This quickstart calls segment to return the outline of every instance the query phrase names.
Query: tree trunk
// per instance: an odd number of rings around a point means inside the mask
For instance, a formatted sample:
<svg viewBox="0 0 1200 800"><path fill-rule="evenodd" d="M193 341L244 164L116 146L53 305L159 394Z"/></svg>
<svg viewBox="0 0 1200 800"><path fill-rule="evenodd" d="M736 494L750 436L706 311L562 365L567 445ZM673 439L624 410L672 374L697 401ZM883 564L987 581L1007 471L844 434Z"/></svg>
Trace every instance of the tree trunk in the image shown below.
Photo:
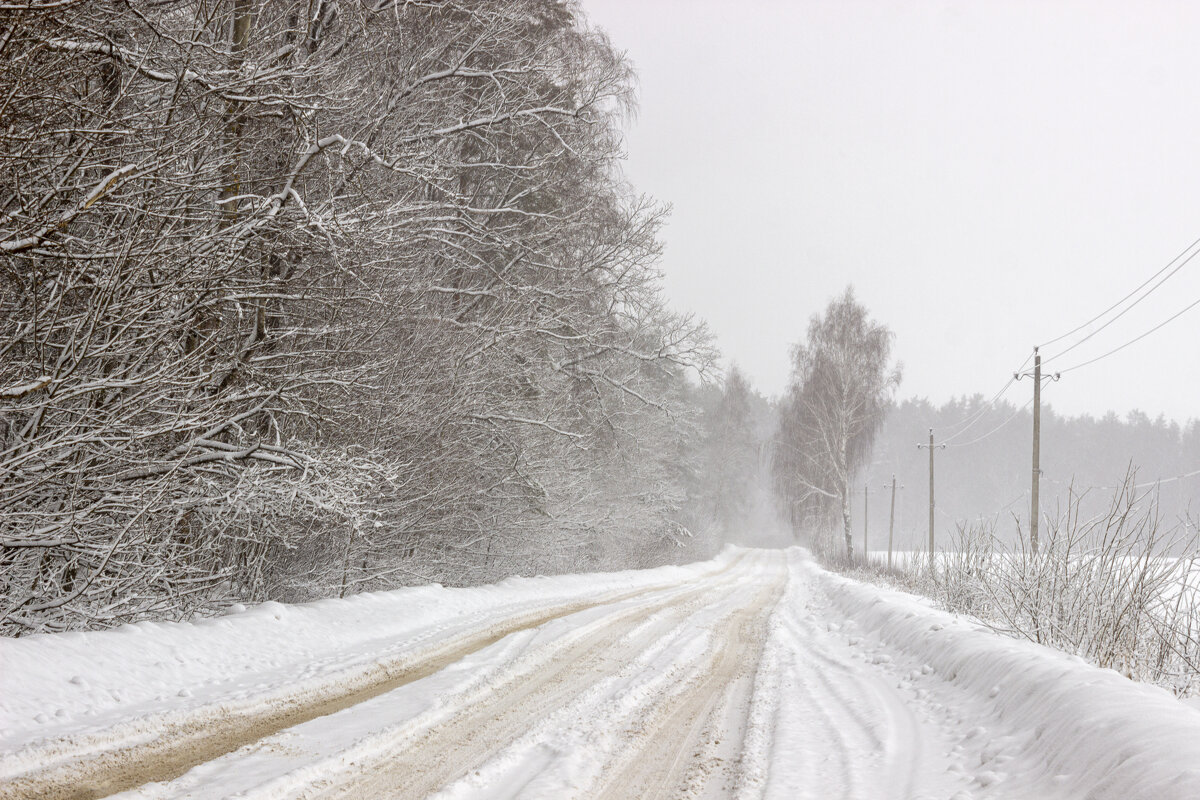
<svg viewBox="0 0 1200 800"><path fill-rule="evenodd" d="M853 553L850 500L848 488L844 486L841 492L843 526L847 557L853 559Z"/></svg>
<svg viewBox="0 0 1200 800"><path fill-rule="evenodd" d="M226 216L226 221L230 222L237 217L239 202L236 198L241 192L241 181L242 111L241 104L235 101L226 100L225 127L226 159L223 166L224 178L221 192L222 208ZM253 18L253 0L233 0L230 36L230 69L236 72L243 66L248 45Z"/></svg>

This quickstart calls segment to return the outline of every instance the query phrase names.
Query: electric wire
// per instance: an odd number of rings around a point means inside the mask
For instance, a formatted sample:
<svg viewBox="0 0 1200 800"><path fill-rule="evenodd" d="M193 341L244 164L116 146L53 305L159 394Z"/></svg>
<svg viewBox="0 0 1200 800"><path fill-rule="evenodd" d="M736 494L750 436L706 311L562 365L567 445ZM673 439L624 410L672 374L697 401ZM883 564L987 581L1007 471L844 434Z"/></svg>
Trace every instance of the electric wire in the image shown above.
<svg viewBox="0 0 1200 800"><path fill-rule="evenodd" d="M1190 251L1190 254L1174 267L1169 273L1121 311L1085 336L1059 352L1043 359L1043 365L1053 361L1077 348L1118 320L1138 305L1200 254L1199 239L1197 239L1165 267L1143 282L1139 287L1112 306L1082 325L1067 333L1039 346L1039 349L1061 340L1086 327L1118 307L1173 265L1177 261Z"/></svg>
<svg viewBox="0 0 1200 800"><path fill-rule="evenodd" d="M1200 475L1200 469L1179 475L1133 484L1128 487L1133 490L1138 490L1168 484ZM1126 487L1122 485L1092 485L1085 488L1088 490L1095 489L1116 491ZM1043 475L1042 479L1060 486L1069 486L1068 482L1056 479Z"/></svg>
<svg viewBox="0 0 1200 800"><path fill-rule="evenodd" d="M1112 305L1092 318L1073 329L1055 338L1042 343L1037 347L1044 348L1074 334L1090 325L1118 307L1168 269L1177 261L1200 243L1199 237L1163 267L1148 278L1141 284Z"/></svg>
<svg viewBox="0 0 1200 800"><path fill-rule="evenodd" d="M1024 405L1017 409L1006 419L1001 423L986 433L969 441L951 445L947 443L947 447L965 447L975 444L988 438L1012 422L1019 414L1027 409L1034 402L1031 397Z"/></svg>
<svg viewBox="0 0 1200 800"><path fill-rule="evenodd" d="M1165 265L1127 294L1095 316L1069 331L1039 345L1036 349L1047 347L1071 336L1096 322L1124 304L1148 286L1148 290L1102 325L1061 351L1042 360L1044 365L1075 349L1118 320L1148 297L1195 258L1200 252L1200 238L1197 238ZM1002 423L987 433L968 442L954 443L983 420L988 411L996 407L998 401L1017 380L1017 376L1033 358L1031 353L996 394L988 401L973 412L949 427L950 435L943 439L943 444L956 447L964 447L984 440L1005 426L1033 402L1028 402ZM1060 374L1080 368L1112 355L1146 337L1200 303L1198 300L1143 334L1096 358L1056 371ZM1155 283L1163 273L1168 273Z"/></svg>
<svg viewBox="0 0 1200 800"><path fill-rule="evenodd" d="M1140 341L1155 332L1193 308L1200 304L1199 298L1180 311L1131 340L1103 354L1091 359L1057 371L1060 375L1087 366L1110 356Z"/></svg>
<svg viewBox="0 0 1200 800"><path fill-rule="evenodd" d="M1171 261L1118 301L1084 323L1069 331L1037 346L1036 351L1063 340L1093 324L1121 306L1167 272L1165 276L1109 320L1063 350L1043 360L1043 365L1072 351L1118 320L1143 301L1200 254L1200 238L1197 238ZM941 443L948 447L967 447L985 440L1007 426L1033 403L1032 398L1003 421L986 433L966 442L952 443L973 428L1017 380L1020 372L1032 357L1032 353L1017 369L1013 375L989 401L950 428L960 428ZM1059 375L1090 365L1121 351L1152 334L1200 304L1198 299L1145 332L1099 356L1057 371ZM1200 475L1200 469L1174 477L1136 484L1130 488L1137 490L1169 483ZM997 516L1024 497L1023 493L990 516ZM1120 487L1092 487L1103 489L1116 489Z"/></svg>
<svg viewBox="0 0 1200 800"><path fill-rule="evenodd" d="M974 412L958 422L949 427L952 433L942 441L947 444L963 435L981 421L986 413L995 407L997 402L1017 380L1015 376L1029 363L1033 356L1030 353L1014 372L1014 376L1009 378L1007 382L994 394L992 398ZM960 430L954 431L955 427Z"/></svg>
<svg viewBox="0 0 1200 800"><path fill-rule="evenodd" d="M943 443L949 444L966 433L982 420L987 411L991 410L1003 394L1015 383L1015 379L1011 379L988 401L963 420L953 425L951 429L963 425L960 429L943 439Z"/></svg>
<svg viewBox="0 0 1200 800"><path fill-rule="evenodd" d="M1014 505L1020 501L1029 498L1029 491L1024 491L995 511L988 514L981 514L976 517L977 521L991 518L997 518L1006 511L1007 511Z"/></svg>
<svg viewBox="0 0 1200 800"><path fill-rule="evenodd" d="M1190 472L1172 477L1158 480L1135 484L1133 488L1136 489L1166 484L1200 475L1200 470L1195 470Z"/></svg>
<svg viewBox="0 0 1200 800"><path fill-rule="evenodd" d="M996 511L986 516L991 517L996 517L1008 510L1019 501L1026 499L1029 495L1029 491L1023 491L1022 493ZM980 515L981 519L985 515Z"/></svg>

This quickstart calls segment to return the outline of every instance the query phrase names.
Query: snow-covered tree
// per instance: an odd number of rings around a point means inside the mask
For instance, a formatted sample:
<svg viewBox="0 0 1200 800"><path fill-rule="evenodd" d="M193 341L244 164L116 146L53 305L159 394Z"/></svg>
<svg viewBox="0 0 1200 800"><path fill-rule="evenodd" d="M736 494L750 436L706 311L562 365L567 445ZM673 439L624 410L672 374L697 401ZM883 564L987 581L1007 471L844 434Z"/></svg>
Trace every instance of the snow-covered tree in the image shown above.
<svg viewBox="0 0 1200 800"><path fill-rule="evenodd" d="M0 84L6 116L0 134L0 262L0 630L9 633L111 624L143 616L180 616L227 599L297 599L426 579L466 583L520 570L570 569L581 551L621 552L594 546L615 514L656 542L636 553L658 552L683 490L660 475L659 442L675 440L690 411L680 387L685 367L707 368L713 354L702 326L665 308L657 266L662 208L632 192L619 175L620 125L634 103L630 65L570 0L378 4L268 0L169 0L151 4L108 2L21 4L0 8Z"/></svg>
<svg viewBox="0 0 1200 800"><path fill-rule="evenodd" d="M856 471L864 464L901 376L900 367L891 363L892 332L885 326L871 319L866 308L856 301L851 288L830 303L823 314L812 317L805 341L793 348L791 381L780 411L780 430L777 436L775 465L777 485L795 512L840 510L846 553L852 554L850 487Z"/></svg>

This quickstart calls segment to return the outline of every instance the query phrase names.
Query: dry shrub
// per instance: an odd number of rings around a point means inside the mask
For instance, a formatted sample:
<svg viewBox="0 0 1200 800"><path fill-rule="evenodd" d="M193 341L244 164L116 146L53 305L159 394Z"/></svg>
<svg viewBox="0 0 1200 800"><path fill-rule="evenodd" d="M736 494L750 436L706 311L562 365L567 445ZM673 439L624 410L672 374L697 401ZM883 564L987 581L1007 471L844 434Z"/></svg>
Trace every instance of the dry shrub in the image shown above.
<svg viewBox="0 0 1200 800"><path fill-rule="evenodd" d="M850 566L866 579L891 583L934 598L949 611L971 614L995 630L1077 655L1101 667L1114 669L1133 679L1159 684L1183 696L1200 691L1200 573L1196 538L1188 535L1188 524L1167 528L1159 515L1156 490L1138 493L1132 470L1115 494L1107 511L1089 519L1078 514L1084 494L1071 491L1065 514L1048 522L1048 532L1035 553L1017 519L1015 539L997 536L995 523L983 522L959 526L952 546L933 561L918 556L890 569L876 563L848 563L825 557L825 562L844 571Z"/></svg>

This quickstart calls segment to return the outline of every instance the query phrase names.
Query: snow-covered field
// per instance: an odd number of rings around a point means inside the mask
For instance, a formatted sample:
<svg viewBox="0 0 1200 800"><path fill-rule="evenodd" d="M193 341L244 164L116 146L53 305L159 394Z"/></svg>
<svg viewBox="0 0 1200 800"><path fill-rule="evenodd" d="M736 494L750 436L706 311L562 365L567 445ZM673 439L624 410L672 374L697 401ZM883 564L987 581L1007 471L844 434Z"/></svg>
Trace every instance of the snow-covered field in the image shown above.
<svg viewBox="0 0 1200 800"><path fill-rule="evenodd" d="M922 600L826 573L799 551L729 549L709 563L634 572L511 580L472 589L417 588L297 606L270 604L200 623L136 624L115 631L0 640L0 798L182 797L698 798L1200 798L1200 712L1167 694L1038 646L997 636L974 621L937 611Z"/></svg>

